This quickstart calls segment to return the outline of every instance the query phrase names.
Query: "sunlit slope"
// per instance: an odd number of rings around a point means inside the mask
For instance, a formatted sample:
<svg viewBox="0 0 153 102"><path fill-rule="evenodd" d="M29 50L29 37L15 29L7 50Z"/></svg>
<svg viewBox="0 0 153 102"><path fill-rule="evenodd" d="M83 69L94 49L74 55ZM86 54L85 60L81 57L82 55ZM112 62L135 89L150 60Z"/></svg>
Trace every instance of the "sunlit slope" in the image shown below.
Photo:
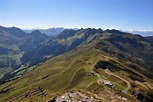
<svg viewBox="0 0 153 102"><path fill-rule="evenodd" d="M79 47L75 49L74 50L64 54L53 58L40 65L29 72L16 79L1 85L0 88L1 92L0 97L1 100L11 100L15 101L28 100L37 100L35 99L42 100L46 100L58 93L62 93L69 90L76 90L81 89L85 91L86 92L88 91L102 95L109 95L109 93L104 91L104 88L108 88L108 90L109 90L120 95L123 95L120 93L124 93L123 96L130 100L134 100L133 96L129 97L129 96L125 94L132 94L130 90L140 91L137 89L146 90L143 94L147 94L147 90L151 89L144 83L149 83L150 85L152 80L146 77L135 70L127 66L125 61L125 64L115 57L112 56L105 52L98 49L95 45L97 42L92 43L94 44ZM108 86L103 84L103 80L107 80L113 83L116 87L116 89L109 88ZM42 88L43 92L38 92L39 88ZM100 62L105 63L104 66L100 64ZM140 85L136 83L137 80L140 84ZM35 95L32 93L36 91ZM27 94L27 98L26 96L22 94ZM110 72L106 71L107 68ZM143 79L143 82L140 80L139 79ZM137 86L135 87L131 86L133 85ZM132 64L132 62L127 62ZM133 76L132 78L129 76ZM142 83L144 86L141 85ZM127 85L130 84L130 86ZM102 91L97 91L100 90ZM121 90L122 92L119 91Z"/></svg>

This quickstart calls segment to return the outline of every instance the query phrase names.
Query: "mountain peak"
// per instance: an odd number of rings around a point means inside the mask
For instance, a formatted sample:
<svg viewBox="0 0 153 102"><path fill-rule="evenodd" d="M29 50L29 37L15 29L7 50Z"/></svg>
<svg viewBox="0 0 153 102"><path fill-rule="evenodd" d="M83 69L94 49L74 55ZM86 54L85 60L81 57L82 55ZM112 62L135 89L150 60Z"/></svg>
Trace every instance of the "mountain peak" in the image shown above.
<svg viewBox="0 0 153 102"><path fill-rule="evenodd" d="M35 30L30 33L32 34L42 34L39 30Z"/></svg>
<svg viewBox="0 0 153 102"><path fill-rule="evenodd" d="M108 29L104 31L115 34L123 34L125 33L118 30L114 29L109 30L111 29Z"/></svg>
<svg viewBox="0 0 153 102"><path fill-rule="evenodd" d="M71 36L75 36L73 35L78 31L70 29L65 29L64 31L59 34L57 38L66 38Z"/></svg>
<svg viewBox="0 0 153 102"><path fill-rule="evenodd" d="M19 28L15 27L9 27L7 28L3 27L6 31L15 36L21 38L26 36L26 33Z"/></svg>

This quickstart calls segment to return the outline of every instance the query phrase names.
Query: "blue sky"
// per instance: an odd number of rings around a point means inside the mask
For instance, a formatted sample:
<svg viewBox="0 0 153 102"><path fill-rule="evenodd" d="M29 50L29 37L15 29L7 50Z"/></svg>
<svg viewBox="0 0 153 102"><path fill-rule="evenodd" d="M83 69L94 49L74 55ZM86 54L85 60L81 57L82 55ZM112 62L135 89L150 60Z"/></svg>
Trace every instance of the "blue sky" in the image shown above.
<svg viewBox="0 0 153 102"><path fill-rule="evenodd" d="M22 28L37 28L35 27L42 28L58 27L75 28L82 28L80 27L87 28L87 27L94 28L110 29L114 28L116 29L131 30L152 30L153 32L153 0L0 0L0 25L11 27L9 26L14 26Z"/></svg>

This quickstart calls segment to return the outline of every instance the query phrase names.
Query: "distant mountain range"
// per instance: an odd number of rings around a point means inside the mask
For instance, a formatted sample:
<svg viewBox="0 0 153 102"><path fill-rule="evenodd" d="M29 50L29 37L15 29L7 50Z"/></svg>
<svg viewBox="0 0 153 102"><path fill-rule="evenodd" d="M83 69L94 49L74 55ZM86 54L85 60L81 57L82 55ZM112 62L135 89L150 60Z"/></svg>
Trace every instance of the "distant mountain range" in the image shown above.
<svg viewBox="0 0 153 102"><path fill-rule="evenodd" d="M108 35L107 34L107 39L105 38L108 42L110 42L120 50L134 55L136 48L131 46L136 46L141 49L137 51L136 56L138 57L142 57L148 62L143 65L153 66L152 65L150 61L151 55L153 53L145 53L150 51L148 47L141 44L135 43L137 42L146 41L150 43L152 43L153 41L153 37L152 36L148 37L143 37L139 35L133 35L129 33L118 31L120 30L107 30L103 31L102 29L90 29L92 28L84 29L78 29L78 30L59 28L52 28L44 30L40 29L42 31L47 32L56 32L55 37L50 37L43 33L38 30L33 30L32 32L26 33L20 29L15 27L12 27L8 28L0 26L0 34L1 38L0 43L1 41L0 52L1 54L5 54L5 56L2 55L1 58L3 58L3 60L1 60L0 66L3 68L11 68L16 69L24 65L27 66L31 66L36 65L50 58L67 52L74 49L79 46L85 43L95 41L93 40L97 37L101 39L100 35L103 34L107 33L113 35L108 37ZM121 41L124 40L131 43L132 44L125 47L124 42L125 41ZM61 34L56 35L57 32ZM148 58L144 56L149 56L149 60ZM14 55L19 57L13 57ZM87 40L90 38L90 41ZM127 37L131 36L131 38ZM143 49L145 50L140 50Z"/></svg>
<svg viewBox="0 0 153 102"><path fill-rule="evenodd" d="M131 31L125 30L125 32L128 32L134 34L138 34L144 36L153 36L153 31L144 31L132 30ZM121 29L121 31L122 31L122 30Z"/></svg>
<svg viewBox="0 0 153 102"><path fill-rule="evenodd" d="M37 100L42 101L47 100L53 102L63 94L67 96L67 94L71 92L73 99L76 94L83 96L82 92L91 98L88 98L89 101L93 99L99 101L99 100L108 101L108 96L110 101L115 99L118 102L128 101L135 102L141 101L146 102L153 102L153 85L153 40L153 36L146 37L136 34L132 34L127 32L123 32L115 29L108 29L106 30L90 28L73 30L75 29L69 29L59 28L59 34L55 36L49 36L45 34L38 30L26 33L19 28L13 27L8 28L0 26L0 73L1 77L0 82L0 101L33 101ZM82 99L87 101L87 98ZM77 98L79 101L80 99L78 96Z"/></svg>
<svg viewBox="0 0 153 102"><path fill-rule="evenodd" d="M30 29L23 29L24 32L29 33L30 33L35 30L39 30L40 32L45 34L49 36L54 36L60 34L64 29L68 29L67 28L59 27L56 28L52 27L54 28L42 29L38 28ZM153 31L147 31L133 30L121 30L119 31L128 32L134 34L138 34L144 36L153 36ZM78 28L71 28L74 30L78 30Z"/></svg>
<svg viewBox="0 0 153 102"><path fill-rule="evenodd" d="M63 53L67 52L88 41L87 39L90 37L90 41L94 41L94 38L98 37L101 33L103 34L107 33L112 34L112 36L108 36L106 40L112 44L120 50L131 54L133 55L134 54L136 50L135 45L137 48L137 49L140 48L139 50L137 50L136 56L138 57L147 56L152 56L150 55L144 55L150 53L146 53L148 48L146 47L149 47L144 45L137 43L142 41L145 42L151 42L152 38L153 37L146 37L146 38L139 35L133 35L129 33L122 32L117 30L107 30L103 31L102 29L94 29L88 28L88 29L70 30L65 30L57 36L55 38L51 38L47 40L42 44L35 49L29 51L25 53L21 59L21 61L23 61L23 63L28 63L26 62L27 61L31 61L29 62L30 66L34 64L34 63L36 64L41 62L41 60L43 60L45 56L48 57L56 56ZM126 47L125 43L127 42L129 43ZM25 59L27 60L25 62L24 58ZM150 45L149 49L151 47ZM34 56L29 56L32 55ZM151 52L150 54L152 54ZM145 50L142 50L143 49Z"/></svg>
<svg viewBox="0 0 153 102"><path fill-rule="evenodd" d="M40 32L45 34L49 36L54 36L59 34L65 29L62 27L57 27L59 28L55 28L41 29L38 28L34 29L23 29L24 32L29 33L30 33L35 30L39 30Z"/></svg>

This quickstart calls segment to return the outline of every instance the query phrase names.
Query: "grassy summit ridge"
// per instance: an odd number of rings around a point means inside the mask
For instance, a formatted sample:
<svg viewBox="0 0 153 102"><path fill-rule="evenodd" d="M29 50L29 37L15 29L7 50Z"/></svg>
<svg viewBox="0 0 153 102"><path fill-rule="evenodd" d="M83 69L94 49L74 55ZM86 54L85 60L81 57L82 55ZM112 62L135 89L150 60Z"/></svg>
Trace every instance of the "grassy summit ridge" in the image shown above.
<svg viewBox="0 0 153 102"><path fill-rule="evenodd" d="M116 67L117 68L113 69L109 66L105 65L108 69L113 71L113 73L117 74L117 75L122 77L127 80L130 84L134 84L137 86L137 85L133 79L129 78L129 75L134 75L139 72L136 71L127 66L122 63L120 63L120 60L115 58L108 54L97 49L96 50L96 46L92 45L86 45L88 46L84 46L76 48L76 49L62 55L60 55L49 60L35 68L29 72L23 75L17 79L6 83L0 86L1 90L2 90L0 96L1 96L1 100L9 100L21 95L21 94L32 91L37 89L37 87L41 87L46 90L45 91L47 95L48 96L43 96L44 99L49 99L57 93L61 94L62 93L66 91L73 90L77 90L81 89L85 91L89 91L101 95L106 95L110 93L105 93L104 89L102 88L107 88L107 86L103 85L102 83L98 85L98 80L108 80L115 84L117 88L118 89L117 90L115 90L108 87L109 88L107 89L119 94L117 91L118 90L123 90L127 88L127 84L121 79L115 77L106 73L104 69L99 66L96 72L95 69L95 65L101 60L115 63ZM33 100L37 99L41 100L42 98L36 94L31 96L30 96L23 99L24 100ZM141 74L138 74L140 77L145 79L145 82L150 83L152 79L150 79L145 76ZM141 85L139 86L132 89L132 86L128 91L132 90L143 89ZM130 100L134 100L133 98L129 98L127 95L123 96ZM88 77L88 73L92 73L93 71L94 75L89 75ZM145 86L145 89L149 91L147 86ZM103 90L104 91L97 91L99 90ZM145 85L144 83L140 82L141 83ZM128 72L131 71L130 73Z"/></svg>

